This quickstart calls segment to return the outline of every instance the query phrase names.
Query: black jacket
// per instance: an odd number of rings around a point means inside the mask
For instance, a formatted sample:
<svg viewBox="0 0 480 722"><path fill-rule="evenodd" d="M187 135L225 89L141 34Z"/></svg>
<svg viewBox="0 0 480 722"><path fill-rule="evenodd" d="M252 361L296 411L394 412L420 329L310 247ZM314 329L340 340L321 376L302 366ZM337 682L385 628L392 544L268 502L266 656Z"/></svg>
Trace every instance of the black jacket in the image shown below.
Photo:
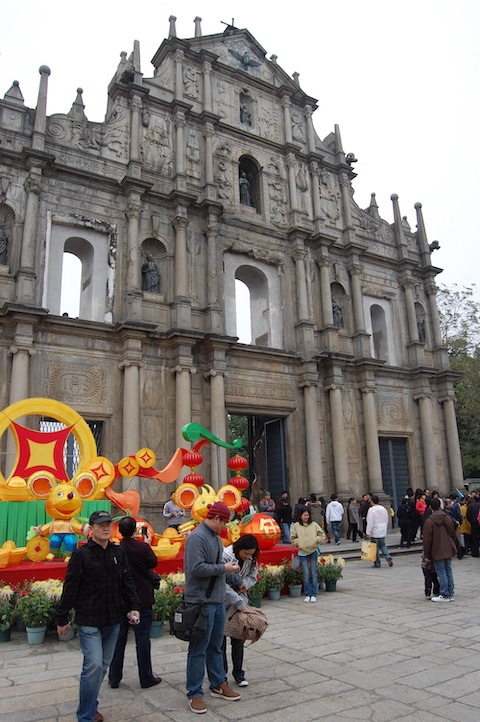
<svg viewBox="0 0 480 722"><path fill-rule="evenodd" d="M139 610L140 604L124 550L119 546L109 541L105 549L90 538L86 544L77 550L69 561L61 598L56 611L56 624L62 626L67 623L69 611L75 608L75 621L78 625L102 628L119 623L125 613L125 608Z"/></svg>
<svg viewBox="0 0 480 722"><path fill-rule="evenodd" d="M142 609L151 607L154 601L154 595L152 583L147 577L147 569L154 569L157 565L157 559L149 544L132 538L124 538L120 543L121 548L125 551L136 588L140 603Z"/></svg>

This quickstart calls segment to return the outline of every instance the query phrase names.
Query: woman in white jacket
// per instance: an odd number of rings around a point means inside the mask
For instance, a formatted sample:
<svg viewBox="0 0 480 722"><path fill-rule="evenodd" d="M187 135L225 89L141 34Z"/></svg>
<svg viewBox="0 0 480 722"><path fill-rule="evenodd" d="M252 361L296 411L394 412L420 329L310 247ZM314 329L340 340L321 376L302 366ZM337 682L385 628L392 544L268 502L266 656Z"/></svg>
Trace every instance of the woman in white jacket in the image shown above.
<svg viewBox="0 0 480 722"><path fill-rule="evenodd" d="M326 537L324 531L316 522L312 521L310 510L306 508L300 511L299 520L293 524L291 535L291 542L293 546L298 547L298 554L304 577L304 582L305 602L310 602L315 603L318 590L318 576L317 563L320 544L324 542Z"/></svg>
<svg viewBox="0 0 480 722"><path fill-rule="evenodd" d="M250 533L242 536L230 546L225 548L223 552L223 562L236 561L240 568L238 574L242 577L243 583L241 588L235 589L227 585L226 592L226 604L227 608L233 605L240 609L244 609L248 604L247 592L257 581L259 546L256 537ZM231 638L231 649L233 668L233 677L240 687L249 686L243 669L244 643L241 639ZM224 654L225 674L227 675L228 669L225 638L224 643Z"/></svg>

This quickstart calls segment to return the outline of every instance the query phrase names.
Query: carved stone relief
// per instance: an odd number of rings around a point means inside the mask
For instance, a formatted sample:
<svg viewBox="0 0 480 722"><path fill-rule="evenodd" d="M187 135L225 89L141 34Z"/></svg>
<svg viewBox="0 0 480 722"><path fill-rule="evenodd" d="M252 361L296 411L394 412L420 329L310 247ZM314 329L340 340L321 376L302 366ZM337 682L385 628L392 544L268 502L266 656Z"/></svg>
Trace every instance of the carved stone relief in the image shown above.
<svg viewBox="0 0 480 722"><path fill-rule="evenodd" d="M377 423L380 428L385 430L394 429L404 429L410 426L407 404L405 398L401 396L377 394L376 398L377 406Z"/></svg>
<svg viewBox="0 0 480 722"><path fill-rule="evenodd" d="M79 403L100 404L106 404L106 370L97 365L81 364L59 364L47 363L44 368L43 379L44 397L61 398L63 403L75 405Z"/></svg>
<svg viewBox="0 0 480 722"><path fill-rule="evenodd" d="M145 132L141 147L142 158L146 168L150 169L171 177L173 166L173 146L171 138L171 124L169 120L161 117L152 117L149 126Z"/></svg>

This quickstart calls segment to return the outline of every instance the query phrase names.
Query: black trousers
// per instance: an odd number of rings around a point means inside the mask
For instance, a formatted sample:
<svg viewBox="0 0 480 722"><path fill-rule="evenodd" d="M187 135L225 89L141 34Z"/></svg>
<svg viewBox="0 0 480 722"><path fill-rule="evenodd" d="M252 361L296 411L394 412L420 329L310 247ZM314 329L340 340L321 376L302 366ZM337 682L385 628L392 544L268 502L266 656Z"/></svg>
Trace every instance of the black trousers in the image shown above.
<svg viewBox="0 0 480 722"><path fill-rule="evenodd" d="M244 646L244 642L240 639L230 638L231 644L231 652L233 667L232 673L236 682L239 682L246 678L243 668ZM228 670L227 653L226 649L227 645L227 638L224 636L223 651L225 674L227 677Z"/></svg>

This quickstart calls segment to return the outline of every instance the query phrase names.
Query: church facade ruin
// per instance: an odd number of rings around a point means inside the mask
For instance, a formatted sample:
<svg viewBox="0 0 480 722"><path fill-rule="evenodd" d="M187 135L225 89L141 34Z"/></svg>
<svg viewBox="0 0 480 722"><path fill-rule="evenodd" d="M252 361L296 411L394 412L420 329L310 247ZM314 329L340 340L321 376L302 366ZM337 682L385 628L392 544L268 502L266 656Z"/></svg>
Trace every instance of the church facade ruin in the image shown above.
<svg viewBox="0 0 480 722"><path fill-rule="evenodd" d="M146 446L155 450L159 469L182 444L181 428L194 420L226 440L228 414L248 417L252 440L250 466L255 477L254 494L268 488L276 498L286 488L292 496L338 493L341 499L371 491L396 504L410 485L445 491L464 484L454 407L454 378L440 334L435 279L440 270L433 265L420 205L416 204L416 230L402 217L398 198L392 194L393 223L381 219L373 193L369 208L361 209L353 199L354 157L344 152L338 126L321 141L312 122L317 102L267 54L250 32L229 26L221 33L203 37L198 17L193 38L179 39L171 17L169 35L152 58L153 76L143 77L137 40L129 57L125 52L108 88L105 122L88 121L80 88L68 113L46 116L49 68L41 66L37 108L27 108L16 81L0 101L0 357L0 401L2 408L25 397L54 397L76 409L98 432L99 452L117 460ZM66 256L73 256L80 266L78 316L62 315L61 298ZM206 451L202 473L217 489L228 476L224 450ZM141 485L143 514L152 518L172 490L152 481ZM8 438L0 439L2 469L7 473L11 450ZM240 314L246 318L250 341L239 341ZM243 309L238 302L238 286L247 291Z"/></svg>

